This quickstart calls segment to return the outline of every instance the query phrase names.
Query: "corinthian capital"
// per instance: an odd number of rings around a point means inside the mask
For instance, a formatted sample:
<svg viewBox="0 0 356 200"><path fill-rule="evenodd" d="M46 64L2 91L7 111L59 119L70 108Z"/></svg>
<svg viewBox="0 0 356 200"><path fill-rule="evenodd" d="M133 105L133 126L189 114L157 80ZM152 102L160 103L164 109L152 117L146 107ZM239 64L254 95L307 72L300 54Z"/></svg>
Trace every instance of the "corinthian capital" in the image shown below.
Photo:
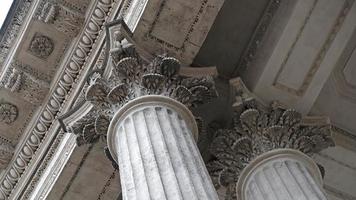
<svg viewBox="0 0 356 200"><path fill-rule="evenodd" d="M188 107L193 107L206 102L217 95L214 85L213 77L209 76L200 76L190 77L179 74L181 65L178 60L165 54L161 55L150 55L149 57L147 52L143 52L130 37L132 34L122 20L108 24L107 30L107 42L106 55L104 67L91 73L88 78L88 83L84 90L86 104L84 107L89 108L84 115L75 123L70 125L71 130L78 135L77 141L79 145L96 141L100 138L105 138L109 124L114 114L123 106L132 100L145 95L160 95L169 97L179 101Z"/></svg>
<svg viewBox="0 0 356 200"><path fill-rule="evenodd" d="M216 132L216 136L211 145L211 152L215 158L208 165L208 169L217 188L221 186L228 187L228 199L235 195L235 186L241 173L248 164L259 155L275 149L294 149L309 155L316 153L326 148L334 145L331 135L330 126L324 118L316 118L304 117L298 112L292 109L288 109L281 105L275 102L269 106L264 106L251 95L246 89L240 80L236 80L233 84L236 89L236 100L234 107L233 127L229 129L221 129Z"/></svg>

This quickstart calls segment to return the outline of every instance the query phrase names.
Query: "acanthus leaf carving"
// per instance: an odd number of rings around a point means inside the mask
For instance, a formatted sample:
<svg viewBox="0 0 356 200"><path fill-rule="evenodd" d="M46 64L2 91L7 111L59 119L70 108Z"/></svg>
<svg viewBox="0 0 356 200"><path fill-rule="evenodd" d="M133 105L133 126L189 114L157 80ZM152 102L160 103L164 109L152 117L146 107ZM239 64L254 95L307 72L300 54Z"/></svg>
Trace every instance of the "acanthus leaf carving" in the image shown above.
<svg viewBox="0 0 356 200"><path fill-rule="evenodd" d="M208 162L207 167L216 188L227 187L226 199L233 199L231 195L236 195L235 189L231 190L236 184L243 169L254 159L258 156L273 149L288 148L298 150L308 155L311 155L331 146L335 146L331 136L331 129L330 125L323 122L317 123L305 123L304 117L298 112L292 109L287 109L275 102L270 106L264 106L246 92L238 90L236 100L232 128L228 129L221 129L216 131L215 136L211 144L210 151L215 158Z"/></svg>
<svg viewBox="0 0 356 200"><path fill-rule="evenodd" d="M193 77L181 76L179 72L181 65L178 59L164 54L155 56L151 59L141 56L140 49L128 35L119 31L107 33L109 38L106 40L111 43L106 45L111 47L106 49L107 53L106 60L107 58L106 66L99 70L93 71L88 77L87 85L85 88L85 101L89 102L93 105L93 109L71 126L72 132L77 135L77 144L81 145L98 141L100 138L105 139L109 124L114 114L123 106L130 101L136 98L147 95L161 95L170 97L179 101L189 107L195 107L201 104L208 102L217 95L212 77L205 76L199 77ZM113 22L107 26L115 26ZM127 27L121 24L120 27ZM121 20L120 23L125 23Z"/></svg>
<svg viewBox="0 0 356 200"><path fill-rule="evenodd" d="M54 89L52 94L49 98L47 103L40 112L39 117L29 133L29 136L23 143L19 144L19 151L16 151L15 157L1 177L0 192L0 199L9 199L11 195L12 195L17 184L22 178L26 170L28 169L33 157L34 157L40 148L43 141L49 137L44 137L47 134L64 103L70 91L74 86L74 82L79 75L81 70L85 64L84 59L89 55L94 43L99 36L100 38L101 27L105 22L107 16L110 15L110 9L114 4L115 2L111 0L97 0L93 3L95 9L88 14L90 17L88 22L85 26L81 39L88 39L89 37L90 44L79 43L74 47L75 51L70 54L70 62L65 68L64 72L54 85ZM30 0L25 0L29 5L25 7L21 7L21 10L28 11L28 8L33 5ZM22 68L24 72L28 72L27 68ZM45 77L43 82L48 83ZM93 25L89 26L89 21ZM26 155L24 155L23 151L26 151Z"/></svg>

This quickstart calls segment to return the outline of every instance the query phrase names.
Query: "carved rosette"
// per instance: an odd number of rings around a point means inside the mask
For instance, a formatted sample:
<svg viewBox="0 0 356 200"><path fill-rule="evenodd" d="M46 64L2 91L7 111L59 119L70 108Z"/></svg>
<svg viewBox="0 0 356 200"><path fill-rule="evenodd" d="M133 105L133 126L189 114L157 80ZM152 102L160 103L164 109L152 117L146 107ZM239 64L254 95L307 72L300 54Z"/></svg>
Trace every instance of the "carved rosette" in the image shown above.
<svg viewBox="0 0 356 200"><path fill-rule="evenodd" d="M41 59L46 59L50 56L54 49L54 43L52 39L47 36L43 35L39 33L36 33L31 41L30 45L29 46L28 51L35 56Z"/></svg>
<svg viewBox="0 0 356 200"><path fill-rule="evenodd" d="M297 111L290 109L286 109L278 104L274 103L269 107L265 107L260 104L254 99L242 92L238 94L237 100L241 101L235 104L235 110L233 120L233 127L230 129L221 129L216 132L215 137L211 145L211 152L214 157L207 165L210 174L216 188L220 188L222 186L227 188L226 199L236 199L236 184L243 169L253 160L260 155L275 149L294 149L309 155L316 153L326 148L334 145L331 135L331 130L329 125L325 123L307 123L305 119Z"/></svg>
<svg viewBox="0 0 356 200"><path fill-rule="evenodd" d="M88 20L91 23L87 23L83 30L82 40L86 40L89 38L90 43L83 43L79 42L74 45L74 50L69 55L68 60L69 64L65 66L65 69L56 82L53 83L53 94L48 96L48 100L41 109L39 109L38 117L34 122L32 131L30 131L25 139L27 141L17 145L18 150L14 156L13 160L8 167L3 173L0 186L0 199L3 200L9 199L13 194L15 186L22 181L23 175L27 169L36 154L37 150L42 146L42 142L47 139L46 135L55 120L60 113L61 109L66 102L68 95L75 85L75 80L81 75L81 71L86 65L85 61L94 47L93 43L101 36L102 32L101 28L108 18L108 16L115 13L110 13L111 9L115 2L112 0L98 0L93 2L93 9L88 12ZM32 14L27 11L38 1L31 3L27 1L23 4L19 4L18 8L20 9L22 17L27 16L22 14ZM22 24L15 20L17 29L11 29L11 37L6 39L11 40L12 36L16 36L16 30L21 28L18 23ZM14 42L6 43L5 49L12 46L8 44L13 43ZM46 159L52 158L51 155L47 155ZM40 79L46 81L48 76ZM32 191L30 186L29 191Z"/></svg>
<svg viewBox="0 0 356 200"><path fill-rule="evenodd" d="M70 127L73 132L78 135L77 140L78 145L95 142L101 138L105 139L109 124L114 114L124 105L128 102L136 98L147 95L161 95L170 97L182 103L188 107L195 107L208 101L217 95L214 85L213 78L209 76L199 77L186 77L179 75L180 63L177 59L164 55L159 55L148 61L140 56L135 46L122 37L119 32L115 34L117 36L113 42L113 47L107 52L109 61L105 69L92 72L88 79L88 84L85 90L85 100L91 103L94 107L88 114Z"/></svg>
<svg viewBox="0 0 356 200"><path fill-rule="evenodd" d="M10 124L14 122L17 119L18 115L18 108L14 105L10 103L5 102L1 102L0 105L0 122L7 123L5 124Z"/></svg>

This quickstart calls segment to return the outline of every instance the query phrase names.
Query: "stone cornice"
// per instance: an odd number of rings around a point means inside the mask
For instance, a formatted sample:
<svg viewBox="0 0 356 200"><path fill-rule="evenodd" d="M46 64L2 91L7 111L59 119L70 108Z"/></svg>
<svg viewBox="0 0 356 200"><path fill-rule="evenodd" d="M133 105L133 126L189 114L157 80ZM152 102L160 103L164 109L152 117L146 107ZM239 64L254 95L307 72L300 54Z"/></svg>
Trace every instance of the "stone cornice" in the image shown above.
<svg viewBox="0 0 356 200"><path fill-rule="evenodd" d="M58 114L61 110L69 95L77 78L85 65L87 57L91 53L91 49L95 46L94 44L100 33L107 17L114 2L113 0L97 0L91 12L90 18L86 22L85 27L78 40L75 47L70 55L64 68L60 76L52 89L53 93L49 98L47 103L40 111L38 119L33 125L30 132L18 146L14 156L9 166L1 178L0 195L0 199L8 199L12 194L14 189L25 172L29 169L28 164L38 161L33 159L35 155L42 152L38 150L44 141L54 136L47 135L55 127L59 128L58 124L56 125L53 124Z"/></svg>
<svg viewBox="0 0 356 200"><path fill-rule="evenodd" d="M263 40L266 33L272 21L275 14L279 8L282 0L271 0L268 5L263 14L254 32L244 53L235 69L233 73L235 76L237 73L237 71L242 71L249 67L250 63L254 60L260 45Z"/></svg>
<svg viewBox="0 0 356 200"><path fill-rule="evenodd" d="M8 24L5 24L6 26L3 31L2 36L0 42L0 67L1 65L0 71L2 75L6 70L6 66L9 61L12 57L13 51L18 45L20 39L19 39L22 35L25 28L28 24L32 17L31 17L34 13L36 6L40 0L18 0L13 6L11 12L9 16L6 20Z"/></svg>
<svg viewBox="0 0 356 200"><path fill-rule="evenodd" d="M36 168L30 173L34 175L30 180L27 180L26 185L21 189L17 189L21 198L37 200L39 197L45 199L49 193L66 164L68 158L70 160L71 153L77 146L75 142L75 135L66 133L63 134L70 135L70 137L57 137L63 133L59 133L43 142L42 146L47 146L41 148L41 155L33 159L39 159L44 160L38 163ZM97 66L101 61L100 53L101 52L105 51L103 47L105 34L100 34L95 45L92 49L92 53L86 58L87 62L78 76L74 87L71 91L71 94L67 97L66 101L63 105L61 112L65 112L74 107L77 107L81 105L80 99L83 98L82 88L86 82L86 74L93 68L97 68ZM59 131L62 128L60 120L55 120L52 129L47 133L52 135L55 131ZM67 151L63 154L55 153L58 151L63 151L59 147L64 145ZM110 19L112 19L117 10L111 12ZM50 174L53 176L44 176L44 174ZM60 159L60 163L56 161Z"/></svg>

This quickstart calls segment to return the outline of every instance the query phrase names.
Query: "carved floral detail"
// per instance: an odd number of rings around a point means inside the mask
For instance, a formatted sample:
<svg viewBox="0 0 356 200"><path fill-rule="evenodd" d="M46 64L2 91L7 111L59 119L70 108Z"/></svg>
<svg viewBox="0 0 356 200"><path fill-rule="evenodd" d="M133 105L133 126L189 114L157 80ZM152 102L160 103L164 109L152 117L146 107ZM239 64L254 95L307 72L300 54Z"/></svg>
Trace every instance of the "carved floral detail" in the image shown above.
<svg viewBox="0 0 356 200"><path fill-rule="evenodd" d="M126 25L123 20L118 20L107 24L107 44L105 57L99 66L90 73L87 78L87 83L83 88L84 100L67 113L59 117L62 128L67 132L73 133L77 136L76 141L79 146L96 142L100 140L106 141L106 137L110 122L115 113L128 102L136 98L147 95L159 95L168 96L177 100L189 107L193 107L206 102L217 95L214 84L213 78L208 76L194 77L188 77L179 75L180 63L177 59L164 55L152 56L135 45L128 41L133 41ZM112 163L114 168L117 168L117 163L112 157L107 148L104 153ZM114 26L121 29L112 34L109 29Z"/></svg>
<svg viewBox="0 0 356 200"><path fill-rule="evenodd" d="M39 33L36 33L33 38L29 46L29 52L35 56L41 59L46 59L50 56L54 49L54 43L52 39L47 36L43 35Z"/></svg>
<svg viewBox="0 0 356 200"><path fill-rule="evenodd" d="M89 20L91 25L86 25L84 29L83 40L89 38L91 42L87 43L79 43L73 48L75 49L68 59L69 61L69 65L65 66L66 69L57 82L53 83L53 87L54 89L52 94L39 114L40 117L34 123L34 127L32 131L28 133L28 137L25 142L20 143L15 155L16 157L4 173L0 181L0 199L8 199L16 185L20 181L25 171L31 163L32 158L40 147L43 141L49 137L45 137L62 107L67 97L70 90L75 86L74 81L79 77L81 69L86 65L84 61L93 47L93 44L99 36L101 31L101 27L110 13L110 9L113 5L114 1L110 0L98 0L94 2L93 9L87 16L90 16Z"/></svg>
<svg viewBox="0 0 356 200"><path fill-rule="evenodd" d="M72 36L76 36L79 32L84 22L84 18L83 14L69 7L69 6L62 3L53 2L49 1L44 4L40 14L38 17L38 19L46 23L50 24L54 24L55 28L71 37Z"/></svg>
<svg viewBox="0 0 356 200"><path fill-rule="evenodd" d="M265 107L260 104L253 98L246 98L246 94L240 93L238 96L241 101L235 104L235 110L233 120L233 127L230 129L221 129L216 132L216 136L211 145L211 152L214 158L206 165L216 188L220 188L222 186L227 188L227 192L226 199L235 199L236 191L235 186L242 171L253 159L262 154L271 150L281 148L289 148L298 150L308 155L315 153L334 145L331 135L331 130L329 124L317 123L306 123L306 120L302 118L301 114L294 110L285 108L275 103L269 107Z"/></svg>
<svg viewBox="0 0 356 200"><path fill-rule="evenodd" d="M0 122L7 123L5 124L10 124L14 122L17 119L18 115L18 108L14 105L10 103L5 102L1 102L0 105Z"/></svg>
<svg viewBox="0 0 356 200"><path fill-rule="evenodd" d="M177 100L189 107L195 107L200 104L204 103L216 96L216 92L214 88L214 83L212 77L183 77L177 74L181 65L178 60L172 57L165 55L156 56L151 62L147 62L142 59L135 50L135 46L129 43L120 43L117 48L114 48L109 52L112 59L112 70L109 77L105 78L100 72L94 72L89 79L89 84L85 93L85 99L95 105L95 110L80 120L74 125L71 128L74 133L78 134L77 141L78 145L95 142L100 138L105 137L111 118L117 110L131 100L144 95L161 95L168 96Z"/></svg>
<svg viewBox="0 0 356 200"><path fill-rule="evenodd" d="M16 42L21 29L25 23L24 22L26 18L32 12L29 12L34 1L32 0L25 0L23 1L19 1L15 9L14 8L14 13L13 17L9 20L9 24L5 27L4 25L4 31L3 35L0 40L0 66L4 66L3 65L6 60L7 56L9 56L11 47L13 47L15 42Z"/></svg>

